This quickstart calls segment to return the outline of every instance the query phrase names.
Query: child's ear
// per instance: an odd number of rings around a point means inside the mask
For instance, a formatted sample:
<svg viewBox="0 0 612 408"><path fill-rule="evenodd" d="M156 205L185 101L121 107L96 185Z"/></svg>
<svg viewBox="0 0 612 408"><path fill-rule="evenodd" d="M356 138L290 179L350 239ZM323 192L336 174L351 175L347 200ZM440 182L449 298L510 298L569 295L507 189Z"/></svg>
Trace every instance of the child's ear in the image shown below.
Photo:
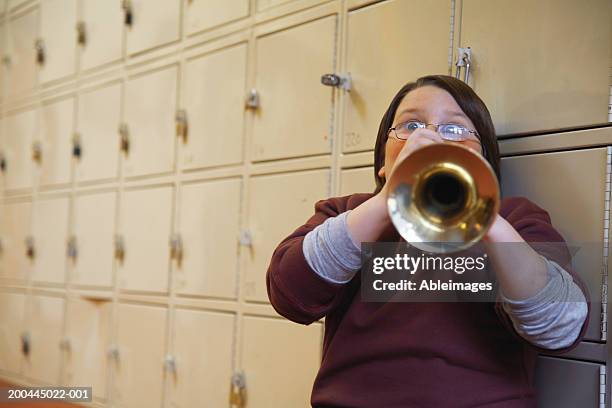
<svg viewBox="0 0 612 408"><path fill-rule="evenodd" d="M379 177L384 179L385 177L385 171L384 166L383 166L379 169L378 174Z"/></svg>

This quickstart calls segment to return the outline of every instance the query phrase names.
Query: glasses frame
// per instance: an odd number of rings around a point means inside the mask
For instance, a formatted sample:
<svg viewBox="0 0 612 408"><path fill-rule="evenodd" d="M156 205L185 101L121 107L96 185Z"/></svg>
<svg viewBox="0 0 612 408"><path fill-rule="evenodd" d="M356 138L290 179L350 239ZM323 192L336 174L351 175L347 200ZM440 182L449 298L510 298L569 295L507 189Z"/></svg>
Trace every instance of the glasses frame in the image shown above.
<svg viewBox="0 0 612 408"><path fill-rule="evenodd" d="M403 122L399 123L395 126L388 129L387 134L387 138L392 131L395 138L399 140L406 141L407 139L400 138L397 134L396 128L400 127L408 123L416 123L424 126L419 126L419 128L423 129L431 126L435 126L435 131L439 133L442 139L450 141L463 142L463 141L474 140L467 137L459 139L454 139L446 137L437 131L440 126L448 125L452 125L460 127L466 130L471 134L476 135L476 141L480 142L479 135L477 131L469 129L467 127L453 123L440 123L442 124L425 123L414 120L410 120Z"/></svg>

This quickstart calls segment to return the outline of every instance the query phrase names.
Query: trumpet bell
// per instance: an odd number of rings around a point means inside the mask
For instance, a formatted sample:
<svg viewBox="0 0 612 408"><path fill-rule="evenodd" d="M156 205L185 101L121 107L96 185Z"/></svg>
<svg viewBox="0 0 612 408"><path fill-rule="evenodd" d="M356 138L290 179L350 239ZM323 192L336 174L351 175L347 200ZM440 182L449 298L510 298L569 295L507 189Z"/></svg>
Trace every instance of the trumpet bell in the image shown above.
<svg viewBox="0 0 612 408"><path fill-rule="evenodd" d="M393 224L401 236L411 245L424 251L436 253L448 253L463 250L478 242L492 225L499 210L500 197L498 180L489 163L477 153L468 148L459 145L446 143L428 145L416 150L405 160L399 164L389 178L387 201L389 215Z"/></svg>

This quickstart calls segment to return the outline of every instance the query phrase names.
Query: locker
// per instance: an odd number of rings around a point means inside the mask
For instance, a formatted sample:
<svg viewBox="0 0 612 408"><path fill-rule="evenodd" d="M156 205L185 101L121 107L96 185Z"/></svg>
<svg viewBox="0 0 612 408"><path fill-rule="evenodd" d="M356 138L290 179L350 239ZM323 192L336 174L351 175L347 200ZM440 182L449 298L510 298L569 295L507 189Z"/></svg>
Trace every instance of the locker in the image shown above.
<svg viewBox="0 0 612 408"><path fill-rule="evenodd" d="M542 356L539 355L536 366L535 379L538 402L539 407L571 408L580 407L600 407L600 383L600 370L606 367L600 364Z"/></svg>
<svg viewBox="0 0 612 408"><path fill-rule="evenodd" d="M118 82L104 87L86 91L79 96L78 107L78 122L77 129L81 153L77 163L77 181L89 181L116 178L118 170L119 150L119 142L118 127L120 123L121 86Z"/></svg>
<svg viewBox="0 0 612 408"><path fill-rule="evenodd" d="M166 342L166 331L167 309L162 307L131 304L120 304L118 309L117 335L118 357L113 363L114 371L113 375L114 381L113 398L117 407L125 408L140 407L152 407L161 406L163 379L163 365Z"/></svg>
<svg viewBox="0 0 612 408"><path fill-rule="evenodd" d="M351 91L345 94L344 129L342 137L343 152L349 152L373 149L381 119L396 92L406 83L428 74L448 74L448 60L450 5L448 1L438 0L434 1L394 0L379 3L348 12L346 45L347 59L346 66L352 82ZM417 40L426 33L427 41Z"/></svg>
<svg viewBox="0 0 612 408"><path fill-rule="evenodd" d="M171 226L173 202L173 189L169 186L126 191L121 199L120 208L120 233L125 246L125 256L123 262L119 262L118 278L120 288L128 290L166 293L168 289L169 251L169 241L171 233Z"/></svg>
<svg viewBox="0 0 612 408"><path fill-rule="evenodd" d="M73 297L69 300L66 315L66 336L70 345L65 357L62 383L68 386L92 386L93 397L106 398L107 392L108 359L107 354L110 341L109 334L112 305L110 301L98 300L91 300Z"/></svg>
<svg viewBox="0 0 612 408"><path fill-rule="evenodd" d="M302 326L276 318L252 316L245 316L242 321L243 331L241 342L242 366L246 380L249 407L309 407L311 388L320 363L320 350L322 327L317 323L307 326Z"/></svg>
<svg viewBox="0 0 612 408"><path fill-rule="evenodd" d="M172 66L132 78L127 82L125 114L129 135L129 152L126 156L124 167L126 177L173 171L174 166L176 97L177 89L177 66Z"/></svg>
<svg viewBox="0 0 612 408"><path fill-rule="evenodd" d="M332 106L332 90L320 84L321 75L334 72L334 41L337 22L337 16L330 16L257 38L256 43L256 69L255 90L259 96L259 106L255 111L253 119L252 156L255 161L328 153L330 152L330 118ZM315 103L302 103L302 101L318 101Z"/></svg>
<svg viewBox="0 0 612 408"><path fill-rule="evenodd" d="M25 12L11 18L8 22L8 28L7 50L9 54L10 62L8 66L7 73L8 93L9 97L15 97L33 89L36 84L37 77L36 56L34 47L35 41L38 35L38 8L32 8Z"/></svg>
<svg viewBox="0 0 612 408"><path fill-rule="evenodd" d="M260 12L264 10L288 3L295 2L295 0L257 0L257 11Z"/></svg>
<svg viewBox="0 0 612 408"><path fill-rule="evenodd" d="M22 374L24 362L23 355L21 351L21 336L24 330L25 318L24 314L25 298L24 294L7 292L0 292L0 370L16 375Z"/></svg>
<svg viewBox="0 0 612 408"><path fill-rule="evenodd" d="M76 54L76 21L77 5L76 0L45 0L40 3L40 37L43 42L44 54L44 61L41 65L40 74L40 80L43 83L62 78L66 76L74 74L75 70Z"/></svg>
<svg viewBox="0 0 612 408"><path fill-rule="evenodd" d="M374 172L373 167L362 167L364 168L347 169L341 170L340 179L341 186L340 187L340 196L348 195L356 193L372 192L375 190L376 186L374 178Z"/></svg>
<svg viewBox="0 0 612 408"><path fill-rule="evenodd" d="M236 295L236 283L238 267L238 237L239 233L241 184L240 179L229 179L186 185L182 187L180 214L182 221L180 231L184 250L181 267L177 269L177 293L188 295L200 295L218 298L233 299Z"/></svg>
<svg viewBox="0 0 612 408"><path fill-rule="evenodd" d="M34 204L33 224L32 228L34 241L33 281L40 283L62 284L65 282L67 241L68 235L68 215L69 197L63 197L45 198L41 199Z"/></svg>
<svg viewBox="0 0 612 408"><path fill-rule="evenodd" d="M80 21L84 24L85 40L85 44L80 46L80 70L86 70L117 61L121 58L123 43L123 14L120 1L112 1L80 0L80 9L81 16Z"/></svg>
<svg viewBox="0 0 612 408"><path fill-rule="evenodd" d="M601 279L603 260L603 223L605 200L607 149L603 148L590 149L509 157L503 158L501 167L502 181L502 191L504 196L525 196L548 212L552 220L553 225L563 236L570 247L580 247L573 260L574 267L584 281L589 285L592 305L589 327L585 339L597 341L601 339L600 325L601 315Z"/></svg>
<svg viewBox="0 0 612 408"><path fill-rule="evenodd" d="M485 0L466 0L461 10L461 20L460 47L471 47L473 60L469 82L486 104L492 115L497 133L501 135L548 129L578 126L608 122L607 107L609 99L609 75L612 40L610 33L610 22L612 18L612 3L606 0L599 0L580 5L571 0L557 1L553 0L506 2L492 2ZM509 21L520 21L520 29L514 24ZM569 52L573 57L567 58Z"/></svg>
<svg viewBox="0 0 612 408"><path fill-rule="evenodd" d="M248 220L252 243L248 249L243 252L247 254L244 292L246 300L268 302L265 278L266 273L272 253L282 239L287 236L314 214L314 206L316 202L328 196L328 184L329 170L314 170L291 173L251 177L251 184L248 208Z"/></svg>
<svg viewBox="0 0 612 408"><path fill-rule="evenodd" d="M27 278L29 270L29 263L26 257L26 237L30 234L31 216L31 202L27 201L19 202L3 203L2 208L2 216L0 222L1 234L1 250L0 261L2 278L24 283Z"/></svg>
<svg viewBox="0 0 612 408"><path fill-rule="evenodd" d="M186 3L186 34L191 35L197 32L213 28L248 16L249 12L249 0L237 0L230 2L222 0L194 0Z"/></svg>
<svg viewBox="0 0 612 408"><path fill-rule="evenodd" d="M48 185L69 183L71 179L72 149L73 122L74 114L74 98L72 97L43 104L41 111L41 130L39 138L42 148L42 156L40 170L40 183L43 185Z"/></svg>
<svg viewBox="0 0 612 408"><path fill-rule="evenodd" d="M153 48L168 44L179 39L180 7L182 2L174 1L169 2L164 0L133 0L129 2L129 11L132 16L132 25L127 27L127 52L131 55Z"/></svg>
<svg viewBox="0 0 612 408"><path fill-rule="evenodd" d="M79 194L75 196L73 213L74 221L74 236L76 240L76 257L71 264L71 283L87 286L111 287L113 283L113 269L116 193L112 192L99 192L92 194Z"/></svg>
<svg viewBox="0 0 612 408"><path fill-rule="evenodd" d="M235 314L222 312L176 309L174 331L175 335L174 344L174 354L177 364L177 375L170 380L170 406L177 408L187 408L201 406L222 407L227 405L230 388L230 380L232 373L232 365L235 319Z"/></svg>
<svg viewBox="0 0 612 408"><path fill-rule="evenodd" d="M29 324L27 329L31 336L31 350L30 355L27 359L25 372L26 376L40 382L47 384L58 384L60 380L60 368L62 357L60 343L63 338L62 336L64 312L64 299L59 297L55 297L40 295L33 295L29 298L31 303Z"/></svg>
<svg viewBox="0 0 612 408"><path fill-rule="evenodd" d="M183 146L181 160L184 169L188 169L241 163L243 154L244 102L247 61L247 45L243 43L188 60L186 64L184 85L185 105L189 127L187 139ZM218 79L224 77L224 82Z"/></svg>
<svg viewBox="0 0 612 408"><path fill-rule="evenodd" d="M4 185L6 190L21 189L28 189L32 187L32 175L33 163L31 157L31 150L32 142L36 136L38 127L37 124L37 112L34 108L13 114L5 118L5 127L2 136L2 149L6 162L6 169L4 173Z"/></svg>

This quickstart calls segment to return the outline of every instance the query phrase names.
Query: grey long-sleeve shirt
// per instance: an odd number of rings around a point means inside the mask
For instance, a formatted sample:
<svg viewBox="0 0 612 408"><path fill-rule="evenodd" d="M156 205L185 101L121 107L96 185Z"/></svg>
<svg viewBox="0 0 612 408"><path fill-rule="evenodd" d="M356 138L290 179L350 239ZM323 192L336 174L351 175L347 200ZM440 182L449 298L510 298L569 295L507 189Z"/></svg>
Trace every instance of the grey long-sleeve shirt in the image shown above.
<svg viewBox="0 0 612 408"><path fill-rule="evenodd" d="M545 287L532 297L522 300L511 300L501 294L504 309L510 317L517 332L524 338L536 346L552 349L563 348L573 343L578 336L587 314L586 300L581 290L573 281L571 275L556 263L544 258L547 264L549 280ZM350 210L330 218L305 235L303 243L303 250L307 263L322 279L335 283L348 283L361 267L361 247L352 239L345 220Z"/></svg>

